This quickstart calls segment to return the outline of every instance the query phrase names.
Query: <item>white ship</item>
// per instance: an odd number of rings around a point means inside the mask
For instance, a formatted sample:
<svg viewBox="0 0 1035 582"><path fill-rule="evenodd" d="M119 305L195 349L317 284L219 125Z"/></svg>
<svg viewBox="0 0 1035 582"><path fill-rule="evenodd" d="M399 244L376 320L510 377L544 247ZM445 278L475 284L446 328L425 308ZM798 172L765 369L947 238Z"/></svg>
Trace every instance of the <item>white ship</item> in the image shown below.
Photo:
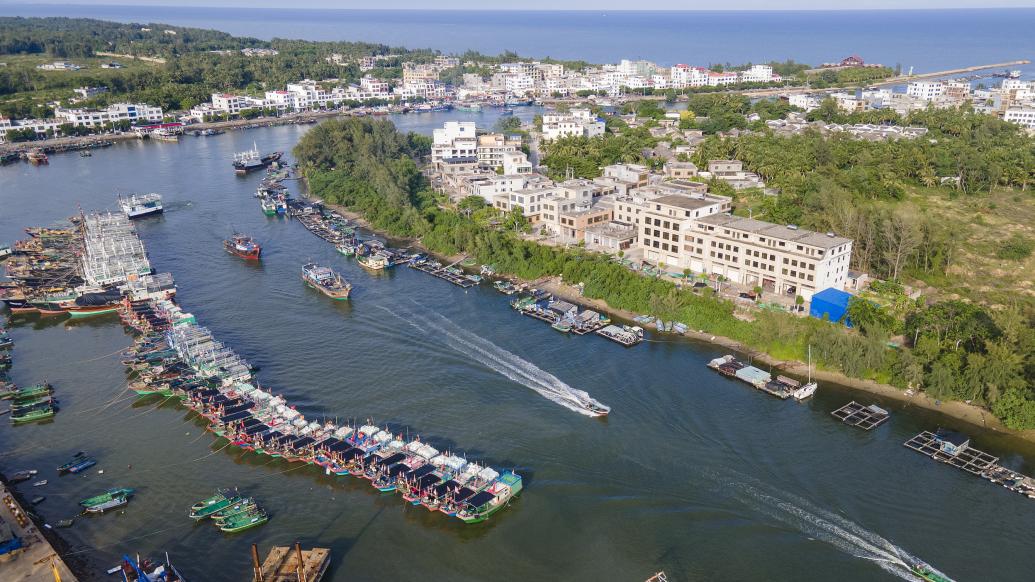
<svg viewBox="0 0 1035 582"><path fill-rule="evenodd" d="M130 220L164 212L160 194L154 193L147 194L133 194L128 197L118 196L119 206Z"/></svg>

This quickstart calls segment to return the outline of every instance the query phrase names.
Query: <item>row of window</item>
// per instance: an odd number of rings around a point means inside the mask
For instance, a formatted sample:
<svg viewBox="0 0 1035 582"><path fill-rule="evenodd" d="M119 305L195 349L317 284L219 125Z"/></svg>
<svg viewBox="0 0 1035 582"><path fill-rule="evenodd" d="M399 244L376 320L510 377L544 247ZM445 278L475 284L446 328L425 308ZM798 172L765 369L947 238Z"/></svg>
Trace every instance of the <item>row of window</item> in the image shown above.
<svg viewBox="0 0 1035 582"><path fill-rule="evenodd" d="M670 240L677 243L679 242L679 234L671 234L654 229L653 232L653 236L662 238L666 240ZM650 236L652 233L650 228L646 227L644 229L644 234Z"/></svg>

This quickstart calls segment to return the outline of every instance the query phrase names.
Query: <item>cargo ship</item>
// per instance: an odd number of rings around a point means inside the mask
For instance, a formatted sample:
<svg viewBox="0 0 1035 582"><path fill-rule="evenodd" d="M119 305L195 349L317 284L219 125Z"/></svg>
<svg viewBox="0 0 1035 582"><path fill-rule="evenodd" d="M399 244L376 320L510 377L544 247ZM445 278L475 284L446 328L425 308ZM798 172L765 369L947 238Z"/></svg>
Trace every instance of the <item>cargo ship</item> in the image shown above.
<svg viewBox="0 0 1035 582"><path fill-rule="evenodd" d="M161 195L156 193L148 193L139 195L135 194L125 197L118 195L118 202L120 207L129 219L134 219L162 213L163 209Z"/></svg>
<svg viewBox="0 0 1035 582"><path fill-rule="evenodd" d="M335 300L344 300L348 299L351 291L351 284L330 268L321 266L314 263L304 265L302 277L306 284L313 288L318 290Z"/></svg>
<svg viewBox="0 0 1035 582"><path fill-rule="evenodd" d="M233 162L233 166L237 174L242 175L255 170L267 167L272 163L279 160L283 154L282 152L274 152L266 154L260 154L255 144L253 144L253 149L235 154Z"/></svg>
<svg viewBox="0 0 1035 582"><path fill-rule="evenodd" d="M242 234L234 234L231 238L223 241L224 247L228 252L241 258L251 260L258 260L261 255L261 246L250 237Z"/></svg>

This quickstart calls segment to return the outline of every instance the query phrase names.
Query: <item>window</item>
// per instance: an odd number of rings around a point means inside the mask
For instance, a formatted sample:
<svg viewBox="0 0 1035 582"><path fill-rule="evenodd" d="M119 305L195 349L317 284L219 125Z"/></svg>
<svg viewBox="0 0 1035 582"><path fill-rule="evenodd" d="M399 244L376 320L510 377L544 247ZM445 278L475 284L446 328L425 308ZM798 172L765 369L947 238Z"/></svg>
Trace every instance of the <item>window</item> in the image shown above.
<svg viewBox="0 0 1035 582"><path fill-rule="evenodd" d="M654 248L658 248L659 246L659 241L655 240L654 240L652 244L652 245Z"/></svg>
<svg viewBox="0 0 1035 582"><path fill-rule="evenodd" d="M663 226L663 227L667 229L671 228L670 223L669 221L664 221Z"/></svg>
<svg viewBox="0 0 1035 582"><path fill-rule="evenodd" d="M672 241L674 242L678 242L679 240L679 235L673 234L671 238Z"/></svg>
<svg viewBox="0 0 1035 582"><path fill-rule="evenodd" d="M669 246L668 243L662 243L661 246L662 250L667 251L669 250Z"/></svg>

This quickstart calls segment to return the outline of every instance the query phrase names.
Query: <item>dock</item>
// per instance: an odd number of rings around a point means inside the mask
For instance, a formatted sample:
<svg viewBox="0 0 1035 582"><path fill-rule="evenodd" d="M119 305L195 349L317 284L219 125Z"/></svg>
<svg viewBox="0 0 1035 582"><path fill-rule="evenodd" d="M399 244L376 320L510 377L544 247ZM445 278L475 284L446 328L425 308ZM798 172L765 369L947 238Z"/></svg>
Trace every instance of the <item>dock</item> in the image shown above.
<svg viewBox="0 0 1035 582"><path fill-rule="evenodd" d="M904 446L937 460L976 475L980 475L984 472L994 467L999 458L969 446L969 438L959 433L939 429L937 433L924 431L905 442Z"/></svg>
<svg viewBox="0 0 1035 582"><path fill-rule="evenodd" d="M447 281L462 288L476 287L477 283L471 280L465 276L448 270L448 267L443 267L434 262L422 261L408 263L410 267Z"/></svg>
<svg viewBox="0 0 1035 582"><path fill-rule="evenodd" d="M76 578L48 541L29 518L29 514L23 509L5 485L0 485L0 563L0 580L15 580L29 582L52 582L59 578L63 582L76 582Z"/></svg>
<svg viewBox="0 0 1035 582"><path fill-rule="evenodd" d="M258 559L258 552L256 544L252 544L253 576L253 582L321 582L330 564L330 550L326 548L314 548L310 550L302 550L300 544L296 542L293 547L273 546L260 566Z"/></svg>
<svg viewBox="0 0 1035 582"><path fill-rule="evenodd" d="M847 404L830 413L836 418L846 424L860 428L867 431L871 430L885 422L890 418L890 413L886 410L878 406L874 405L865 406L852 400Z"/></svg>

